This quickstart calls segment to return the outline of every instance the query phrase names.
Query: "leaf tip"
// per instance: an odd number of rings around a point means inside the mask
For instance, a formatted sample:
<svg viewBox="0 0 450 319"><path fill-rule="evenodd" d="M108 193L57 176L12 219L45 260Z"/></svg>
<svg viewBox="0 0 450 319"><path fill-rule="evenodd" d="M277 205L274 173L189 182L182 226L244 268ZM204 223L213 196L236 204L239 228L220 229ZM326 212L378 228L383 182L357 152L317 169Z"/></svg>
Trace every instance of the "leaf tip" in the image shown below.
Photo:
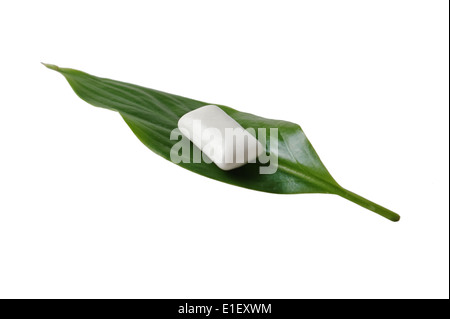
<svg viewBox="0 0 450 319"><path fill-rule="evenodd" d="M55 65L51 64L49 64L41 62L41 64L42 64L48 68L55 71L59 71L59 67Z"/></svg>

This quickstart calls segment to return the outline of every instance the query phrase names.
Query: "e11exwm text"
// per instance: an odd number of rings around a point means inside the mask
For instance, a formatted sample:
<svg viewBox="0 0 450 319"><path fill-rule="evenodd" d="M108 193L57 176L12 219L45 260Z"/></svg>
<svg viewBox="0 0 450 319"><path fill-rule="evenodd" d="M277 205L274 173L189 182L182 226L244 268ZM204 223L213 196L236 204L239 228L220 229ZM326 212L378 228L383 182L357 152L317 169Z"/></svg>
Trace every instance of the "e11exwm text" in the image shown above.
<svg viewBox="0 0 450 319"><path fill-rule="evenodd" d="M219 306L205 305L190 305L188 303L179 306L178 311L179 314L196 314L203 315L207 317L211 315L218 314L271 314L271 304L251 304L237 303L223 304Z"/></svg>

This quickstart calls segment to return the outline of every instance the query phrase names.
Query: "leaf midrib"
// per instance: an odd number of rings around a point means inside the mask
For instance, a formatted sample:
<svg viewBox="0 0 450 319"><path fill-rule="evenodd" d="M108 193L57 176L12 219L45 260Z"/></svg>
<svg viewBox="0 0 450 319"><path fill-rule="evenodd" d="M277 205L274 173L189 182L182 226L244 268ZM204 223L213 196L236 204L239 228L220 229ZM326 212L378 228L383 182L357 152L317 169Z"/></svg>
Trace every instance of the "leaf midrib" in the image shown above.
<svg viewBox="0 0 450 319"><path fill-rule="evenodd" d="M326 190L327 193L336 194L342 189L337 183L335 184L319 176L303 165L299 164L294 167L288 165L283 161L279 161L278 165L278 169L284 172L297 177L304 181L320 188L321 189Z"/></svg>

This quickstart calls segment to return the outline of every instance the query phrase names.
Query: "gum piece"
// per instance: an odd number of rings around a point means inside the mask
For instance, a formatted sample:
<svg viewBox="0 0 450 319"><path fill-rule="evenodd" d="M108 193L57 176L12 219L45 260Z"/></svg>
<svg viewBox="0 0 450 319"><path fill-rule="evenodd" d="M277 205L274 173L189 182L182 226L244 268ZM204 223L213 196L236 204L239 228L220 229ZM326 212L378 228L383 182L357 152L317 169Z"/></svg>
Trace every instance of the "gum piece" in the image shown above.
<svg viewBox="0 0 450 319"><path fill-rule="evenodd" d="M240 167L248 163L254 163L259 156L264 152L264 147L257 139L232 118L221 109L214 105L206 105L183 115L178 122L178 127L183 135L187 137L196 146L221 169L226 171Z"/></svg>

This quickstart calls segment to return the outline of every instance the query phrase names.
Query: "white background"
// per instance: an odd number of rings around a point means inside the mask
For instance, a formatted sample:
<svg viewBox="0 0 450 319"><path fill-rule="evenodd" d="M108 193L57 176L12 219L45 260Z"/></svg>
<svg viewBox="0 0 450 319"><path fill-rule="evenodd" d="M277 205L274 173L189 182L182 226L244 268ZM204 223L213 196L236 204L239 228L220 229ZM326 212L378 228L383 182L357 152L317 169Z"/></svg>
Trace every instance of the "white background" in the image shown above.
<svg viewBox="0 0 450 319"><path fill-rule="evenodd" d="M0 77L0 297L5 298L280 298L449 298L449 83L448 1L160 1L3 1L0 5L1 72ZM289 120L300 124L332 174L343 186L399 213L403 219L396 224L339 197L328 195L276 195L257 192L220 183L192 173L158 157L139 142L117 113L92 107L78 98L61 75L42 67L41 61L83 70L92 74L133 83L213 103L219 103L262 116Z"/></svg>

